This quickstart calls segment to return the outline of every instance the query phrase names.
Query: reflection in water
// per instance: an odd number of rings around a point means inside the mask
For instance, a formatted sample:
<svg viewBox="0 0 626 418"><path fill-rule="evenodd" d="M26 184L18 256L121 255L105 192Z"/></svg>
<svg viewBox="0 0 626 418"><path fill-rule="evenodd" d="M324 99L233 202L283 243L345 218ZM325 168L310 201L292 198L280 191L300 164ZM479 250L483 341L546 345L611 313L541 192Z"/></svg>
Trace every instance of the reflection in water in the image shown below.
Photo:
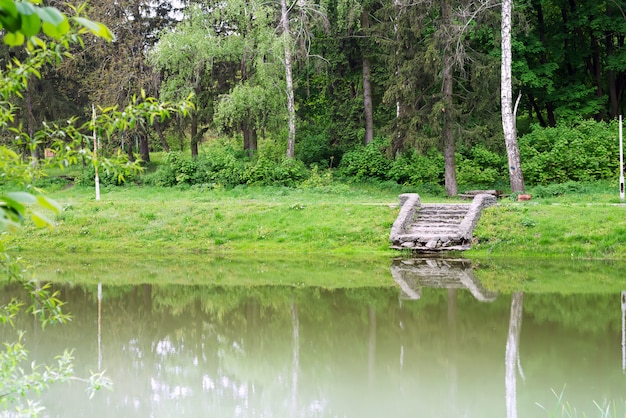
<svg viewBox="0 0 626 418"><path fill-rule="evenodd" d="M293 335L292 364L292 379L291 402L291 412L292 416L296 416L297 406L298 378L299 368L299 351L300 347L299 338L299 324L297 306L295 303L291 303L291 312Z"/></svg>
<svg viewBox="0 0 626 418"><path fill-rule="evenodd" d="M523 308L523 292L514 292L511 297L511 308L508 335L506 343L505 356L505 377L506 399L507 418L517 418L517 376L516 369L519 362L519 355L520 337L522 324Z"/></svg>
<svg viewBox="0 0 626 418"><path fill-rule="evenodd" d="M401 289L403 298L413 300L420 299L422 287L454 289L468 289L478 301L489 302L494 301L497 297L497 293L485 290L474 275L471 260L460 259L416 258L405 259L399 258L393 260L391 268L392 276Z"/></svg>
<svg viewBox="0 0 626 418"><path fill-rule="evenodd" d="M626 374L626 291L622 291L621 296L622 323L622 369Z"/></svg>
<svg viewBox="0 0 626 418"><path fill-rule="evenodd" d="M620 400L626 390L626 380L615 360L620 357L620 318L615 307L615 295L549 295L517 294L497 297L480 286L467 266L456 270L450 260L440 263L450 276L439 274L438 280L423 277L427 269L434 271L440 261L416 262L414 271L406 261L392 266L393 277L419 296L418 300L407 300L404 287L337 289L278 287L162 286L62 286L62 293L75 319L61 329L47 329L34 337L30 318L19 319L19 327L27 330L26 343L43 348L37 354L44 360L67 347L76 347L76 371L81 376L101 366L114 381L114 390L100 392L88 402L81 385L56 386L43 401L50 417L200 417L451 417L535 417L543 414L536 404L556 405L551 391L566 387L565 398L582 413L595 411L593 401ZM515 380L521 344L527 376L522 386ZM12 295L8 286L0 294L0 302ZM519 340L523 314L525 339Z"/></svg>

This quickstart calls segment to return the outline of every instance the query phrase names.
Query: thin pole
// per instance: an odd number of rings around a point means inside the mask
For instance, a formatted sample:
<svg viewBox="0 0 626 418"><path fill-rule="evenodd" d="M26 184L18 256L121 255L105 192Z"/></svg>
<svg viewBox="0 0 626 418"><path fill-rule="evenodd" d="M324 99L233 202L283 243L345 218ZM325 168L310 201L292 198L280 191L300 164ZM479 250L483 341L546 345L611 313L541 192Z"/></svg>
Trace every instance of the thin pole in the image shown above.
<svg viewBox="0 0 626 418"><path fill-rule="evenodd" d="M100 201L100 188L98 171L97 156L97 150L98 146L97 146L96 123L96 112L95 107L92 103L93 125L93 136L94 148L93 155L94 159L95 177L95 185L96 201Z"/></svg>
<svg viewBox="0 0 626 418"><path fill-rule="evenodd" d="M102 306L102 284L100 281L98 284L98 293L97 297L98 305L98 312L97 333L98 355L98 371L102 370L101 369L102 361L101 338L101 334Z"/></svg>
<svg viewBox="0 0 626 418"><path fill-rule="evenodd" d="M624 200L624 143L622 139L622 115L619 115L619 196L620 200Z"/></svg>
<svg viewBox="0 0 626 418"><path fill-rule="evenodd" d="M625 374L626 372L626 291L621 291L621 298L622 320L622 369Z"/></svg>

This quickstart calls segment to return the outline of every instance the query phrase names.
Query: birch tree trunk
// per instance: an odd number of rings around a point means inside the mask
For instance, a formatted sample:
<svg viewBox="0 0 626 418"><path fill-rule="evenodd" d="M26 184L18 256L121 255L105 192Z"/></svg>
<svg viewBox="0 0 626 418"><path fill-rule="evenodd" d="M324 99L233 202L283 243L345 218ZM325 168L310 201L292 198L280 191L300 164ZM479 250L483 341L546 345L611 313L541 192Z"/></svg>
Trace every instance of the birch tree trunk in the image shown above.
<svg viewBox="0 0 626 418"><path fill-rule="evenodd" d="M288 12L286 0L281 0L281 23L283 32L283 36L285 60L286 88L287 97L288 119L288 142L286 154L287 158L294 158L295 154L295 137L296 133L295 120L295 105L292 70L292 61L291 40L288 17Z"/></svg>
<svg viewBox="0 0 626 418"><path fill-rule="evenodd" d="M511 67L512 61L511 38L512 4L512 0L502 0L502 20L501 24L502 38L501 81L501 111L503 130L508 159L508 163L511 189L512 193L524 193L524 180L521 165L521 161L517 139L516 130L515 116L513 112L512 83Z"/></svg>

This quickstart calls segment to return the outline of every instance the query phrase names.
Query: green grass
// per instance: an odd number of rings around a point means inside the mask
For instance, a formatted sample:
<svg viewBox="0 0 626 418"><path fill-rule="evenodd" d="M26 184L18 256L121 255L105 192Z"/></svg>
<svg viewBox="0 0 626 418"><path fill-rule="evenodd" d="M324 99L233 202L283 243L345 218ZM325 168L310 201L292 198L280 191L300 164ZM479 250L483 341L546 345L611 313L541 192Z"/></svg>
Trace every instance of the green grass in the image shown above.
<svg viewBox="0 0 626 418"><path fill-rule="evenodd" d="M148 187L130 187L104 189L100 201L95 201L92 189L76 188L56 191L50 195L65 208L56 218L58 228L40 230L27 226L8 239L11 246L18 250L41 251L58 250L73 252L100 251L146 251L203 253L228 251L248 254L285 253L370 253L393 254L388 248L388 233L397 213L397 194L348 188L337 194L301 189L273 188L238 188L227 191L160 189Z"/></svg>
<svg viewBox="0 0 626 418"><path fill-rule="evenodd" d="M101 252L112 253L136 253L243 254L247 256L263 256L286 254L350 255L361 254L370 257L388 258L400 254L389 249L388 233L398 213L397 195L407 189L372 184L350 185L336 183L324 188L240 187L228 190L211 190L200 188L159 188L143 186L103 187L101 201L95 202L93 188L71 187L51 177L48 182L55 185L49 195L65 209L55 217L57 228L38 230L28 224L15 234L2 238L10 251L81 253ZM597 183L561 196L534 199L529 202L517 203L503 198L496 207L485 210L475 232L474 247L462 256L477 259L507 257L616 260L626 260L626 206L619 204L611 185ZM421 196L423 202L443 201L447 199Z"/></svg>
<svg viewBox="0 0 626 418"><path fill-rule="evenodd" d="M626 259L626 206L612 203L570 203L569 198L563 202L552 200L523 203L515 203L505 202L484 211L479 224L474 232L475 243L470 255L495 257L502 256L553 257L563 257L573 259Z"/></svg>

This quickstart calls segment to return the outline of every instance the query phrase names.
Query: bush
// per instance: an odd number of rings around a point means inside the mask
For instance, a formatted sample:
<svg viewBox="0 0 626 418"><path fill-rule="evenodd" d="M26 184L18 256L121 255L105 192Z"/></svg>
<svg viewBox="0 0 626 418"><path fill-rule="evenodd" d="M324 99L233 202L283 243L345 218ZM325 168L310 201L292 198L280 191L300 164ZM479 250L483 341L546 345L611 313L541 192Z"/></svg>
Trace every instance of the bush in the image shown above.
<svg viewBox="0 0 626 418"><path fill-rule="evenodd" d="M547 198L561 196L566 194L579 193L584 192L584 188L582 184L572 181L567 182L559 184L553 184L545 186L540 185L534 188L532 193L534 197L541 198Z"/></svg>
<svg viewBox="0 0 626 418"><path fill-rule="evenodd" d="M137 181L138 175L130 172L126 173L122 170L112 168L107 170L100 168L98 174L100 186L119 186L127 182ZM93 165L90 164L83 168L80 174L75 177L75 184L79 186L92 187L95 185L95 169Z"/></svg>
<svg viewBox="0 0 626 418"><path fill-rule="evenodd" d="M266 186L275 185L279 185L293 187L297 185L308 177L308 171L301 161L294 159L289 159L282 156L280 161L275 161L264 155L260 155L255 164L249 165L243 176L246 183L252 185L262 185Z"/></svg>
<svg viewBox="0 0 626 418"><path fill-rule="evenodd" d="M222 187L232 188L243 184L296 186L310 175L302 162L284 157L284 150L279 145L268 144L260 151L255 159L251 159L244 153L235 150L233 143L227 140L223 141L216 140L204 148L203 153L194 159L189 156L176 152L169 153L164 159L164 163L152 174L144 176L144 182L157 186L181 186L202 185L209 188Z"/></svg>
<svg viewBox="0 0 626 418"><path fill-rule="evenodd" d="M420 155L414 151L403 155L394 160L388 174L389 178L400 184L414 185L431 184L437 184L443 179L444 167L444 163L443 156L436 149L432 149L424 155Z"/></svg>
<svg viewBox="0 0 626 418"><path fill-rule="evenodd" d="M571 125L559 125L553 128L542 128L535 125L529 134L522 136L519 141L523 172L526 183L544 185L554 183L560 184L569 181L589 181L610 179L616 177L619 163L618 158L617 126L615 122L610 123L591 121L581 121Z"/></svg>
<svg viewBox="0 0 626 418"><path fill-rule="evenodd" d="M465 154L461 153L457 155L457 180L459 184L470 185L480 187L494 187L495 183L500 183L504 181L504 176L507 172L506 167L507 164L506 157L488 150L483 145L476 145L470 149Z"/></svg>
<svg viewBox="0 0 626 418"><path fill-rule="evenodd" d="M385 149L390 145L386 139L376 138L374 141L366 146L358 146L354 149L345 153L342 158L339 168L342 175L353 177L358 181L366 179L372 179L387 180L389 170L391 167L391 161L385 156Z"/></svg>

